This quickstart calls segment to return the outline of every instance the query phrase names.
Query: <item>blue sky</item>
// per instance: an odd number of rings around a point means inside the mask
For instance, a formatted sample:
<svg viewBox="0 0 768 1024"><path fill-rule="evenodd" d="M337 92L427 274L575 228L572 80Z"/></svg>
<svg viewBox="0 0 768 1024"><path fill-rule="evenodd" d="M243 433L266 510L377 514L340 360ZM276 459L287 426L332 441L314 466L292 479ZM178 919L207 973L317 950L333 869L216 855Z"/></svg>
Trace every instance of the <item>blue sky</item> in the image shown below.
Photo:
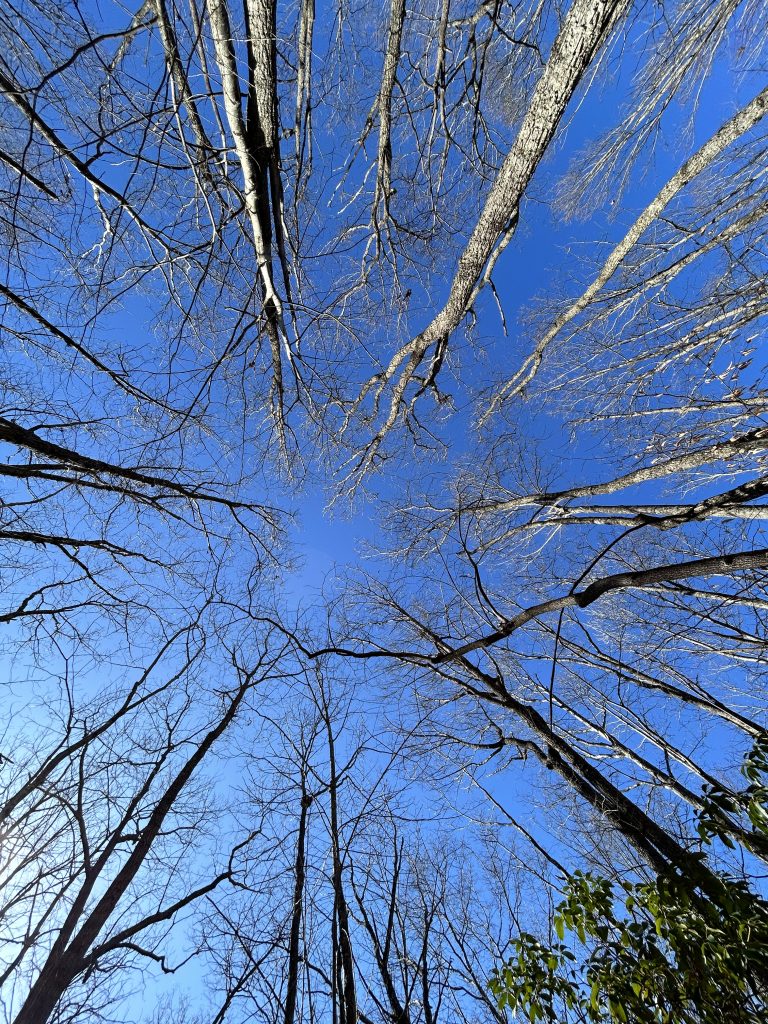
<svg viewBox="0 0 768 1024"><path fill-rule="evenodd" d="M759 75L732 73L732 54L719 54L713 72L698 95L693 135L683 132L684 117L679 107L669 110L655 153L639 160L624 198L614 205L609 196L594 216L564 224L552 203L558 185L576 154L599 145L600 134L620 121L629 83L627 73L617 81L604 72L601 86L573 105L566 115L567 126L527 190L517 231L497 267L493 280L509 327L509 339L503 339L495 303L488 291L477 302L478 326L470 340L456 340L463 359L455 381L446 373L446 389L455 393L456 414L438 423L445 449L416 463L412 460L407 435L393 443L400 446L383 473L370 478L371 493L396 506L409 484L417 491L427 482L436 492L462 462L473 466L484 450L473 429L477 409L468 395L494 375L511 372L530 348L532 337L525 315L539 300L578 294L607 245L617 240L672 170L740 104L753 95ZM412 597L439 585L440 565L434 562L429 586L402 561L378 560L371 549L384 541L380 519L382 505L361 490L352 503L331 503L334 482L317 467L296 488L266 464L249 484L257 499L297 511L297 524L289 528L286 549L266 571L268 586L278 579L279 564L296 554L300 563L277 586L281 606L322 617L321 591L345 592L345 571L358 569L383 578L391 572L407 577L404 588ZM562 411L542 386L535 401L513 407L505 424L528 454L538 454L559 486L581 479L599 480L610 474L617 457L627 456L604 431L584 429L572 436ZM250 469L268 435L262 409L250 410L241 425L229 385L217 383L211 394L211 415L221 434L199 432L181 453L192 467L208 470L236 468L242 449ZM107 437L119 438L122 423L131 422L131 402L123 398L104 401L104 393L88 372L79 381L70 363L59 356L41 372L24 353L8 358L10 370L41 395L41 407L61 399L96 416L120 417L106 427ZM158 293L148 288L129 295L93 333L113 355L122 344L140 360L160 349L167 320L158 311ZM530 764L492 776L488 786L515 811L527 807L527 799L538 794L541 776ZM152 599L178 605L168 616L178 615L205 569L205 546L190 544L176 584L169 575L162 582L172 595ZM172 547L187 535L168 521L157 527L114 513L126 535ZM228 549L229 540L212 539L211 546L227 560L225 580L234 581L253 558L251 551ZM184 338L190 349L179 357L176 369L204 360L206 320ZM708 761L717 760L726 731L716 728L692 740ZM375 674L359 674L361 702L385 692ZM84 654L82 677L86 689L103 681L98 661ZM25 653L7 664L16 684L24 685L33 660L25 663ZM567 590L575 575L566 550L560 550L553 564L564 567L562 589ZM227 768L216 765L220 782L238 784L239 764L234 756ZM236 314L228 308L209 311L211 335ZM370 329L384 361L398 338ZM49 267L30 250L26 271L44 281ZM239 429L255 431L240 449L240 437L228 448L228 418ZM79 525L84 505L64 507L59 514L67 526ZM153 638L133 634L136 651L120 653L117 660L129 663ZM431 311L420 309L408 316L402 330L417 331ZM547 670L536 650L528 653L533 673L544 679ZM488 573L502 584L513 575L508 561ZM107 27L126 22L111 5L101 14ZM655 482L633 496L654 501L663 491ZM332 143L330 127L316 122L320 146ZM543 831L554 829L538 807L531 814ZM317 284L318 292L335 283L331 265ZM96 217L87 228L96 243L103 227ZM196 995L201 984L192 967L186 975ZM176 458L175 439L157 457ZM161 369L153 363L141 367L149 380ZM76 435L86 448L94 440L86 429ZM440 296L447 287L447 279L434 282L434 294ZM352 189L364 171L362 160L350 179ZM471 800L456 782L456 803ZM174 382L181 396L188 388L178 375ZM552 835L553 848L566 855ZM125 171L113 167L117 180ZM123 451L125 459L141 453ZM638 40L630 37L629 52ZM350 372L363 373L358 364Z"/></svg>

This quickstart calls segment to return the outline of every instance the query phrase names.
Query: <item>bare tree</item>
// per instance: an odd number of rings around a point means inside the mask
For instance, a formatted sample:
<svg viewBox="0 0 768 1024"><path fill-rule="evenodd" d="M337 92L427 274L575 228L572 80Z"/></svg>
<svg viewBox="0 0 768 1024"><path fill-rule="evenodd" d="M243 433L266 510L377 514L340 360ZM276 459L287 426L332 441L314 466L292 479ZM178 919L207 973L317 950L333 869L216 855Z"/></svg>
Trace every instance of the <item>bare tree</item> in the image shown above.
<svg viewBox="0 0 768 1024"><path fill-rule="evenodd" d="M26 0L0 10L0 222L6 255L0 280L1 643L10 663L8 751L2 755L4 1014L19 1023L107 1017L132 969L182 975L185 956L210 983L194 1020L420 1024L505 1019L487 992L488 973L516 930L548 925L553 890L583 860L613 874L683 872L714 900L719 865L755 884L766 844L737 811L737 763L765 732L768 395L765 384L766 110L764 0L569 0L393 0L387 5L155 0L124 6ZM297 522L322 490L331 501L349 497L376 539L366 569L350 563L316 603L281 584ZM706 809L727 841L702 858L696 824ZM710 100L734 72L727 106ZM240 777L231 794L223 752Z"/></svg>
<svg viewBox="0 0 768 1024"><path fill-rule="evenodd" d="M14 1021L48 1020L55 1010L77 1016L90 1001L105 1007L121 990L111 991L113 976L120 978L132 961L154 963L165 973L176 971L175 951L163 948L176 928L201 900L223 887L238 885L260 827L255 820L248 831L234 831L227 825L226 804L217 809L210 775L205 783L205 770L223 736L241 719L258 686L279 683L281 649L267 635L253 645L250 665L233 649L230 656L231 681L221 680L204 700L211 666L208 656L216 641L205 633L214 623L202 616L169 641L128 689L104 690L88 701L77 700L77 678L70 679L61 699L53 698L35 732L28 721L13 756L4 758L2 919L4 931L3 983L13 992L5 1010ZM221 677L226 646L217 650L215 672Z"/></svg>

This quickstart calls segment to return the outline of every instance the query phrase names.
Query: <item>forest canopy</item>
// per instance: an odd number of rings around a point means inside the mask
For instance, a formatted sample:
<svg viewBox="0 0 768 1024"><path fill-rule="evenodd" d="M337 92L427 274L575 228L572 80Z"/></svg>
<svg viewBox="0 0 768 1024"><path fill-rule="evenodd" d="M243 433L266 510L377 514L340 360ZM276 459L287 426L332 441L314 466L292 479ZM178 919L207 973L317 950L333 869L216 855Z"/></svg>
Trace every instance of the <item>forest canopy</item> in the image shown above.
<svg viewBox="0 0 768 1024"><path fill-rule="evenodd" d="M178 1021L182 1024L504 1024L515 1019L680 1024L758 1022L767 1009L768 744L768 391L763 337L768 309L768 4L758 0L391 0L388 4L291 0L0 0L0 478L0 611L3 723L0 739L0 1009L8 1024Z"/></svg>

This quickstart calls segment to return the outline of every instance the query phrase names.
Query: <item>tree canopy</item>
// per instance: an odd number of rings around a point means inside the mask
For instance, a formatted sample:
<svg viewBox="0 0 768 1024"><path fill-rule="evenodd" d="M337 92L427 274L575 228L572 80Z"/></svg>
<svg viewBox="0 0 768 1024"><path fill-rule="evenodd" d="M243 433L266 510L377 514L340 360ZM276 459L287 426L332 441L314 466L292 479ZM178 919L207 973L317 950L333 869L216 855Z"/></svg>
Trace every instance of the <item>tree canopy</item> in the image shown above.
<svg viewBox="0 0 768 1024"><path fill-rule="evenodd" d="M716 1021L746 992L751 1021L765 1011L765 784L768 576L768 394L765 357L768 116L764 0L390 0L390 4L270 0L0 1L0 479L0 616L5 730L0 735L0 1008L13 1024L133 1021L425 1024L511 1021L517 1013L559 1020Z"/></svg>

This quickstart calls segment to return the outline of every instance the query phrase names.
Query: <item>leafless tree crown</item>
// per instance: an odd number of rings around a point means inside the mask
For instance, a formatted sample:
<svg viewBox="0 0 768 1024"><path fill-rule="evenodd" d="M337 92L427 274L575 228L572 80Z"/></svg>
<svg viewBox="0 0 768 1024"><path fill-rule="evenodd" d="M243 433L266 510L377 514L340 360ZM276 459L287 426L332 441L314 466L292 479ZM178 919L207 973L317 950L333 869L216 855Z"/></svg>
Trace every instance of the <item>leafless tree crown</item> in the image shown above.
<svg viewBox="0 0 768 1024"><path fill-rule="evenodd" d="M130 4L27 0L0 4L0 480L0 614L5 722L0 738L0 1010L14 1024L115 1020L363 1024L505 1023L486 982L522 930L546 936L559 886L579 866L638 878L673 870L691 877L702 900L714 899L720 870L759 889L768 847L740 802L739 762L766 731L768 404L764 334L768 304L768 91L764 0L391 0L390 4L261 0L147 0ZM322 545L321 517L345 537L320 594L300 559ZM702 857L697 823L706 809L725 838Z"/></svg>

